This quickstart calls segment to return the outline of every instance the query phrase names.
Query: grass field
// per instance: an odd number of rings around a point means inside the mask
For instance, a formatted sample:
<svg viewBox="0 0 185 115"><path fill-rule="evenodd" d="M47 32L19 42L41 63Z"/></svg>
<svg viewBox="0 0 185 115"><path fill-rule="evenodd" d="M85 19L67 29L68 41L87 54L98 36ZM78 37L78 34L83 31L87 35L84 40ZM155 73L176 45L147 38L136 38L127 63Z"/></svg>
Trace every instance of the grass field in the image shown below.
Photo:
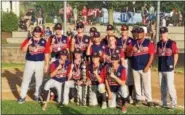
<svg viewBox="0 0 185 115"><path fill-rule="evenodd" d="M46 111L42 111L41 106L39 103L33 102L27 102L21 105L22 104L19 104L15 101L2 101L2 114L40 114L123 114L120 109L116 108L108 108L104 110L103 110L99 107L80 107L73 104L69 104L68 106L60 108L57 104L53 103L49 103L48 108ZM184 114L184 111L182 110L170 110L162 108L156 108L154 107L150 108L145 106L141 106L137 107L130 105L128 105L127 109L127 113L130 114Z"/></svg>

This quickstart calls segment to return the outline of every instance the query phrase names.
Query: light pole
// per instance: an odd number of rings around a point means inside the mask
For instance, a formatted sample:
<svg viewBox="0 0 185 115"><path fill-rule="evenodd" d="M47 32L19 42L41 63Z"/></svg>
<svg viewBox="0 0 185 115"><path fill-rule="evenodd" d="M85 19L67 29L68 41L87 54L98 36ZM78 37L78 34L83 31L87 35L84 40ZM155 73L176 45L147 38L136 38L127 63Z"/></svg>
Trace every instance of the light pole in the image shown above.
<svg viewBox="0 0 185 115"><path fill-rule="evenodd" d="M67 1L65 0L64 3L64 25L63 34L66 34L66 11Z"/></svg>
<svg viewBox="0 0 185 115"><path fill-rule="evenodd" d="M157 21L156 34L156 44L159 40L159 35L160 21L160 1L157 1Z"/></svg>

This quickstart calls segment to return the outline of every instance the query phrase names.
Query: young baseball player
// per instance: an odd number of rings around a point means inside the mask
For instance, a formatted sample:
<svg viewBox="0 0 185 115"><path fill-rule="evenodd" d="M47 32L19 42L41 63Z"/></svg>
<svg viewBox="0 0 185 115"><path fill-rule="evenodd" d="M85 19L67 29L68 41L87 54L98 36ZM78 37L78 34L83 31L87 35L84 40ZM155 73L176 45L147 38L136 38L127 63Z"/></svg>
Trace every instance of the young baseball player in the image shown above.
<svg viewBox="0 0 185 115"><path fill-rule="evenodd" d="M81 88L82 82L82 74L81 76L82 66L81 68L82 64L82 52L80 48L75 48L74 53L74 60L72 64L73 66L74 67L70 69L72 69L72 74L65 83L65 87L64 94L65 94L64 99L64 105L68 105L69 101L69 94L70 88L76 88L77 90L77 97L74 98L80 97L79 98L78 100L77 98L77 105L79 105L82 97L82 86Z"/></svg>
<svg viewBox="0 0 185 115"><path fill-rule="evenodd" d="M74 37L71 41L71 52L74 52L75 47L76 48L80 48L83 52L83 56L81 57L86 58L87 58L86 53L87 48L89 44L90 38L86 35L84 35L84 24L81 22L77 23L77 25L76 27L78 34L75 36Z"/></svg>
<svg viewBox="0 0 185 115"><path fill-rule="evenodd" d="M96 52L97 54L98 52L101 56L102 58L104 54L104 51L106 47L102 42L101 44L100 32L96 32L98 31L94 32L94 35L91 43L91 40L87 49L87 53L85 54L90 55L91 55Z"/></svg>
<svg viewBox="0 0 185 115"><path fill-rule="evenodd" d="M33 31L33 33L32 31L33 37L27 38L21 45L21 50L22 52L26 52L26 58L25 56L26 61L23 75L23 79L21 87L20 99L18 99L18 103L22 104L23 103L25 102L26 95L28 90L29 84L31 80L33 73L35 73L36 86L34 96L35 94L35 100L38 101L39 101L40 90L40 86L41 86L43 80L43 76L44 72L46 73L49 67L49 51L50 53L49 45L44 38L41 37L41 33L42 31L40 27L38 26L36 26Z"/></svg>
<svg viewBox="0 0 185 115"><path fill-rule="evenodd" d="M113 25L109 24L108 26L107 24L107 34L104 38L104 40L103 38L101 42L105 45L107 46L108 45L108 41L109 37L110 36L114 35L114 29ZM115 38L117 39L116 35Z"/></svg>
<svg viewBox="0 0 185 115"><path fill-rule="evenodd" d="M71 62L67 59L68 55L68 51L65 49L62 50L57 53L59 53L58 56L59 54L59 59L58 59L53 62L52 63L50 69L50 75L51 79L47 81L44 87L44 89L42 93L43 104L42 109L45 110L46 110L47 103L49 96L48 98L49 94L50 88L56 88L57 90L58 97L57 102L61 104L62 104L62 97L66 94L62 94L62 90L64 82L71 76Z"/></svg>
<svg viewBox="0 0 185 115"><path fill-rule="evenodd" d="M51 57L51 62L55 61L57 57L58 52L64 49L68 49L69 51L69 41L70 41L66 36L62 34L62 25L59 23L55 24L55 27L54 27L56 34L53 36L52 37L49 41L51 44L50 43Z"/></svg>
<svg viewBox="0 0 185 115"><path fill-rule="evenodd" d="M132 49L132 44L134 39L128 36L128 32L129 28L126 24L123 24L121 27L122 36L118 39L117 40L117 45L124 51L125 57L125 62L124 60L125 64L124 62L123 65L126 69L127 76L127 80L126 83L129 89L129 103L133 103L133 99L134 83L132 71L131 64L131 57L130 52Z"/></svg>
<svg viewBox="0 0 185 115"><path fill-rule="evenodd" d="M111 55L116 54L118 54L120 58L122 64L123 62L124 64L125 59L124 61L124 50L123 52L122 48L118 47L116 44L116 37L114 35L110 35L112 36L109 36L108 41L108 48L107 46L105 50L104 61L106 63L111 63Z"/></svg>
<svg viewBox="0 0 185 115"><path fill-rule="evenodd" d="M107 108L106 97L106 93L104 81L106 73L104 67L104 65L100 63L100 54L95 52L91 55L92 57L92 63L89 64L87 70L88 70L87 75L88 76L87 85L90 86L89 93L89 105L94 106L98 105L97 95L100 94L102 102L101 107L102 109L106 109Z"/></svg>
<svg viewBox="0 0 185 115"><path fill-rule="evenodd" d="M177 103L177 99L176 92L174 84L174 69L177 63L178 59L178 49L175 41L168 39L168 29L165 27L161 27L160 30L160 36L161 40L158 42L157 47L157 52L159 57L158 59L158 63L159 79L161 91L161 97L162 105L163 107L167 107L167 91L168 91L170 96L171 102L171 108L176 108Z"/></svg>
<svg viewBox="0 0 185 115"><path fill-rule="evenodd" d="M94 37L94 32L98 31L97 30L95 27L91 27L89 31L89 36L91 41Z"/></svg>
<svg viewBox="0 0 185 115"><path fill-rule="evenodd" d="M138 27L138 39L133 44L132 65L131 63L131 67L132 66L134 82L136 94L136 102L133 104L137 105L142 99L142 95L141 84L142 86L141 80L143 81L143 85L145 97L148 106L152 106L152 99L151 82L151 74L150 67L153 61L154 57L154 46L153 42L152 42L148 39L146 39L144 34L144 30L141 26L139 29Z"/></svg>
<svg viewBox="0 0 185 115"><path fill-rule="evenodd" d="M138 36L137 29L139 28L136 26L134 27L133 28L131 32L133 37L133 39L135 39L136 40Z"/></svg>
<svg viewBox="0 0 185 115"><path fill-rule="evenodd" d="M111 55L111 57L112 63L107 65L106 66L107 75L105 79L105 82L108 95L108 103L109 107L114 108L116 107L116 94L119 94L121 96L122 100L122 112L125 113L127 112L125 104L127 96L128 96L128 89L126 85L126 71L124 67L120 64L120 60L119 55L115 54Z"/></svg>

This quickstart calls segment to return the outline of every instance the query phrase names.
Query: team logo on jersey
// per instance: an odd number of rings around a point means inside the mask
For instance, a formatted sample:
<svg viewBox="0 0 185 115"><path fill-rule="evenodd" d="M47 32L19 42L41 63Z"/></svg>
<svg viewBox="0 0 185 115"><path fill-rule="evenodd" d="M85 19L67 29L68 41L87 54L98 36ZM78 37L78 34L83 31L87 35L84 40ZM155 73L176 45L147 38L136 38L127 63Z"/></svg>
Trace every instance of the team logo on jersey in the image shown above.
<svg viewBox="0 0 185 115"><path fill-rule="evenodd" d="M128 43L132 42L130 41L132 40L128 40Z"/></svg>
<svg viewBox="0 0 185 115"><path fill-rule="evenodd" d="M63 40L64 43L66 43L66 40Z"/></svg>
<svg viewBox="0 0 185 115"><path fill-rule="evenodd" d="M105 49L105 46L102 46L103 49Z"/></svg>
<svg viewBox="0 0 185 115"><path fill-rule="evenodd" d="M46 42L44 41L40 42L44 44Z"/></svg>
<svg viewBox="0 0 185 115"><path fill-rule="evenodd" d="M119 53L119 50L116 50L116 53Z"/></svg>

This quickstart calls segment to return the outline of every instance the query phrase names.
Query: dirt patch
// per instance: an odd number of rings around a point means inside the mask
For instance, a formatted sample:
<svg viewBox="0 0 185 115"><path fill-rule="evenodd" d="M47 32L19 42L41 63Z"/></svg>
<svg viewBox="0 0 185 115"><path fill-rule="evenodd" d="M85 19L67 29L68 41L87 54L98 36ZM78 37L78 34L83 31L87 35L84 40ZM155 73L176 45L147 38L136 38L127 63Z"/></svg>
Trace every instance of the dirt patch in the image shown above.
<svg viewBox="0 0 185 115"><path fill-rule="evenodd" d="M10 32L2 32L2 39L6 39L7 38L12 37L12 33Z"/></svg>
<svg viewBox="0 0 185 115"><path fill-rule="evenodd" d="M5 100L16 100L19 96L20 88L22 80L23 70L17 69L13 69L9 70L2 70L2 99ZM175 76L175 84L177 95L177 97L178 105L183 105L184 107L184 74L180 73L176 73ZM153 70L152 73L152 93L153 99L158 100L160 100L161 95L160 91L158 75L158 72ZM29 91L27 98L30 99L33 97L33 91ZM9 90L12 89L13 91ZM33 81L34 80L30 81L33 82ZM5 91L6 90L8 91Z"/></svg>

